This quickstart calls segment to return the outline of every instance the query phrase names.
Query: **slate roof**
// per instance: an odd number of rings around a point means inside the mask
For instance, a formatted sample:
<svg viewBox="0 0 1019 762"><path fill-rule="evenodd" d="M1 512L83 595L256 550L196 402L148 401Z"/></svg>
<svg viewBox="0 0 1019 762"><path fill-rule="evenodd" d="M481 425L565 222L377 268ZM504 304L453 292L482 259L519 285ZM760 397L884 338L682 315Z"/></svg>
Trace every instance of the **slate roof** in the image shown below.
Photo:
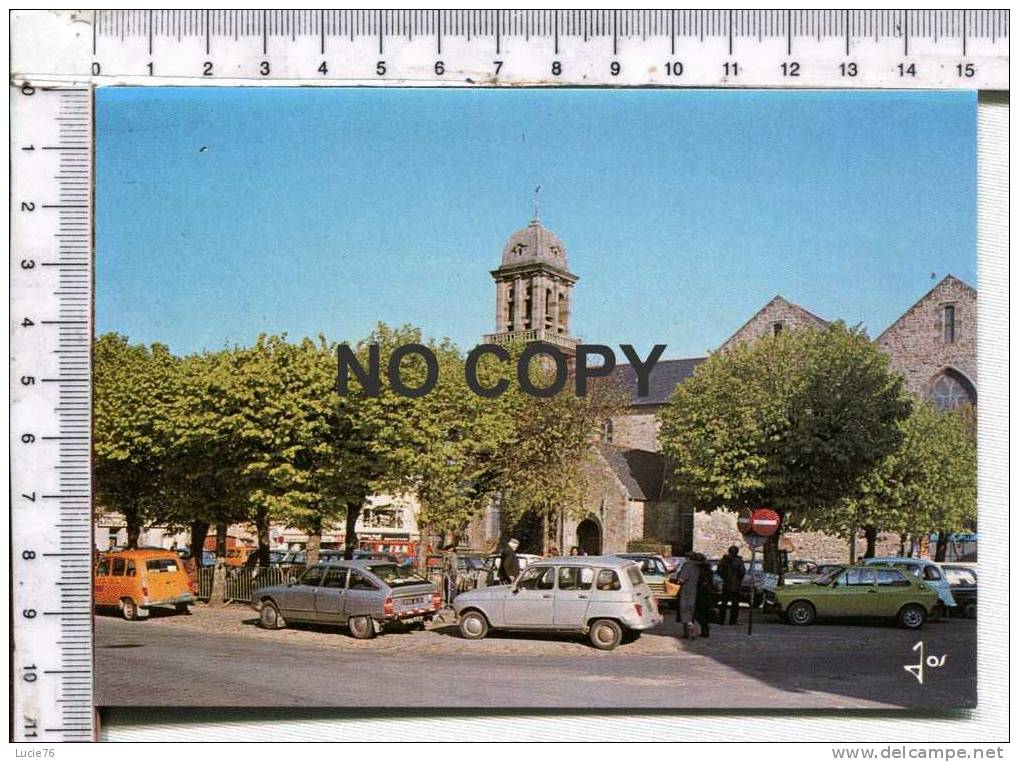
<svg viewBox="0 0 1019 762"><path fill-rule="evenodd" d="M598 449L616 476L627 490L631 499L647 501L656 501L665 498L667 494L666 481L666 460L664 454L638 449L621 447L605 442L597 443Z"/></svg>
<svg viewBox="0 0 1019 762"><path fill-rule="evenodd" d="M648 395L644 397L638 397L637 374L629 363L620 363L614 370L612 376L629 397L632 406L665 404L675 388L692 375L696 367L707 358L701 357L658 361L650 373Z"/></svg>

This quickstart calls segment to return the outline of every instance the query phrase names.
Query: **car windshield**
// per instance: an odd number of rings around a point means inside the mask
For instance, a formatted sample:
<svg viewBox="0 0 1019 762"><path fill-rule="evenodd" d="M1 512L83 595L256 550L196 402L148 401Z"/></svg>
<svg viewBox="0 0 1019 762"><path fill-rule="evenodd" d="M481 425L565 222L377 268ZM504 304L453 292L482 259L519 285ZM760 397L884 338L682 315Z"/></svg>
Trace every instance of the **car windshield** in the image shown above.
<svg viewBox="0 0 1019 762"><path fill-rule="evenodd" d="M374 564L367 567L372 573L390 587L396 588L397 587L418 584L422 584L428 581L408 568L401 567L391 563L384 564Z"/></svg>
<svg viewBox="0 0 1019 762"><path fill-rule="evenodd" d="M668 572L662 560L655 557L648 557L624 555L623 558L636 561L640 564L640 570L642 574L653 575L663 575Z"/></svg>
<svg viewBox="0 0 1019 762"><path fill-rule="evenodd" d="M974 586L978 583L975 573L971 570L963 568L945 567L945 573L950 585L954 587L957 586Z"/></svg>

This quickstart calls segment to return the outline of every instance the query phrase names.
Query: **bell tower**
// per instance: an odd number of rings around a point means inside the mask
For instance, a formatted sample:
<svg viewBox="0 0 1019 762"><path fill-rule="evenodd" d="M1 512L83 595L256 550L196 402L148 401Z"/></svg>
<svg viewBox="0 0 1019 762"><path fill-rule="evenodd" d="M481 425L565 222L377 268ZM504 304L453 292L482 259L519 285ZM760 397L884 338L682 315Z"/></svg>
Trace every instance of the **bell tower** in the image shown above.
<svg viewBox="0 0 1019 762"><path fill-rule="evenodd" d="M502 343L520 340L527 342L538 341L553 344L566 354L573 355L578 341L570 332L572 289L579 278L568 270L565 247L557 236L541 224L535 201L535 214L528 226L512 234L504 247L500 266L491 272L496 288L495 332L484 337L487 343Z"/></svg>

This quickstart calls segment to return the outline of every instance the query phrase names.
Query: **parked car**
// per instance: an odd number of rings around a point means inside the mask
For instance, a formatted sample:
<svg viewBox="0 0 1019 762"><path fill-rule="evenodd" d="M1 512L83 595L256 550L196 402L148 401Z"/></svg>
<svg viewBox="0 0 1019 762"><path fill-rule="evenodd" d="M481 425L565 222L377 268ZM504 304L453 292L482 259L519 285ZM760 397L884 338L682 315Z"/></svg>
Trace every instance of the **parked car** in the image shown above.
<svg viewBox="0 0 1019 762"><path fill-rule="evenodd" d="M681 564L685 561L685 557L677 556L665 556L663 559L668 573L670 574L680 568Z"/></svg>
<svg viewBox="0 0 1019 762"><path fill-rule="evenodd" d="M275 550L270 552L270 565L297 566L301 566L305 565L307 561L307 557L305 551L295 550Z"/></svg>
<svg viewBox="0 0 1019 762"><path fill-rule="evenodd" d="M953 598L958 606L951 613L970 618L976 618L977 612L977 574L975 569L970 566L958 564L942 564L941 567L945 574L951 588Z"/></svg>
<svg viewBox="0 0 1019 762"><path fill-rule="evenodd" d="M386 561L400 565L404 565L406 560L391 553L376 551L358 549L353 551L352 558L356 559ZM341 549L330 549L320 551L319 556L319 561L335 561L344 560L345 556L345 550Z"/></svg>
<svg viewBox="0 0 1019 762"><path fill-rule="evenodd" d="M96 608L111 607L119 608L124 618L129 621L148 617L151 607L171 607L184 614L188 613L188 607L196 601L190 580L177 553L171 550L155 549L133 549L101 554L94 574L94 601Z"/></svg>
<svg viewBox="0 0 1019 762"><path fill-rule="evenodd" d="M500 560L501 556L498 554L493 554L486 557L481 570L478 574L478 586L482 587L499 584L498 573L500 566ZM534 562L543 559L541 555L517 553L517 558L519 562L521 571L525 569Z"/></svg>
<svg viewBox="0 0 1019 762"><path fill-rule="evenodd" d="M906 570L924 582L937 592L940 602L939 609L929 618L932 622L951 613L956 606L951 587L946 576L939 565L926 559L902 557L877 557L863 560L864 564L869 565L888 566Z"/></svg>
<svg viewBox="0 0 1019 762"><path fill-rule="evenodd" d="M807 584L814 581L826 570L813 561L804 559L797 559L790 561L788 571L783 574L783 585L796 585Z"/></svg>
<svg viewBox="0 0 1019 762"><path fill-rule="evenodd" d="M311 566L294 582L261 588L253 592L251 604L258 611L261 626L267 629L279 629L290 623L298 622L346 626L354 637L360 639L372 638L386 627L395 623L424 626L441 608L441 596L436 586L409 569L388 561L359 559L322 562Z"/></svg>
<svg viewBox="0 0 1019 762"><path fill-rule="evenodd" d="M908 629L916 629L922 626L938 608L939 602L937 593L920 579L900 568L877 568L871 565L838 567L809 584L779 587L766 592L766 606L777 611L782 619L791 624L801 626L809 625L822 618L892 618Z"/></svg>
<svg viewBox="0 0 1019 762"><path fill-rule="evenodd" d="M453 604L462 637L473 640L484 638L490 630L521 630L545 632L573 632L585 634L594 647L604 650L612 650L628 635L632 637L663 622L654 597L636 562L616 556L590 556L541 559L528 566L511 585L499 585L462 593L456 597Z"/></svg>
<svg viewBox="0 0 1019 762"><path fill-rule="evenodd" d="M764 602L766 589L777 587L777 575L765 574L760 560L754 563L752 568L749 562L745 561L747 571L741 583L740 590L740 603L752 604L755 608L761 606ZM717 592L721 592L723 585L721 576L718 572L718 566L720 559L710 559L709 563L714 573L714 579Z"/></svg>
<svg viewBox="0 0 1019 762"><path fill-rule="evenodd" d="M676 596L667 594L665 588L665 582L669 574L663 557L654 553L620 553L616 556L637 562L640 566L640 570L648 586L654 595L660 607L664 605L674 605Z"/></svg>

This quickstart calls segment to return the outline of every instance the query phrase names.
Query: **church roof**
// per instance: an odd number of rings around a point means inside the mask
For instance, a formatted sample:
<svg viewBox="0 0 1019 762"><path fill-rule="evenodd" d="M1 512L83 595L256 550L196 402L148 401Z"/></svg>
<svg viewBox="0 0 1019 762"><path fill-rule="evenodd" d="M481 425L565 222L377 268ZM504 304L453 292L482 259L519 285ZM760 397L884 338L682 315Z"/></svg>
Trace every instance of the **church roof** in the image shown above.
<svg viewBox="0 0 1019 762"><path fill-rule="evenodd" d="M906 318L918 307L938 292L944 289L954 287L960 287L975 298L977 293L976 289L952 274L948 274L901 315L876 338L875 342L880 343L883 339L892 329Z"/></svg>
<svg viewBox="0 0 1019 762"><path fill-rule="evenodd" d="M652 405L660 405L666 403L676 387L692 375L696 367L707 358L701 357L658 361L650 373L648 395L643 397L638 396L637 375L630 364L619 364L614 370L612 376L620 387L629 397L629 404L633 406Z"/></svg>
<svg viewBox="0 0 1019 762"><path fill-rule="evenodd" d="M666 479L667 466L665 456L661 453L638 449L621 447L601 441L597 446L599 451L612 470L614 474L627 491L630 498L635 500L656 501L666 498L668 493Z"/></svg>
<svg viewBox="0 0 1019 762"><path fill-rule="evenodd" d="M568 271L565 247L559 238L541 224L540 220L534 218L528 226L513 233L508 240L503 250L501 267L511 267L523 264L547 264L564 271Z"/></svg>

